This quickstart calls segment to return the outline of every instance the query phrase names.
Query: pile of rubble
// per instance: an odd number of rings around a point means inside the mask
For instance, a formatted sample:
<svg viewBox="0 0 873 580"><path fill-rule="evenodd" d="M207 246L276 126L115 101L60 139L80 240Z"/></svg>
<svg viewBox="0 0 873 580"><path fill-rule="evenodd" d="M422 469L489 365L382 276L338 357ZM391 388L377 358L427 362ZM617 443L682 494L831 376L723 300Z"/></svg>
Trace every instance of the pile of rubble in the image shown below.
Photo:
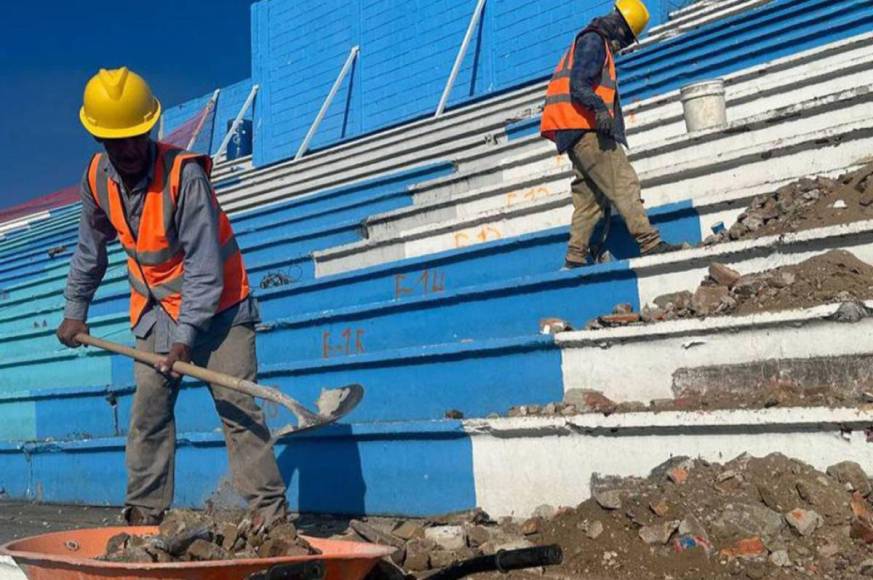
<svg viewBox="0 0 873 580"><path fill-rule="evenodd" d="M255 518L240 518L230 514L217 515L187 510L175 510L168 513L160 526L158 535L146 537L120 533L109 540L103 560L119 562L158 563L263 558L317 554L321 553L298 535L295 526L288 522L280 522L267 526Z"/></svg>
<svg viewBox="0 0 873 580"><path fill-rule="evenodd" d="M396 549L379 573L373 574L371 578L402 577L405 572L420 573L443 568L455 562L484 555L493 555L499 551L531 547L535 545L530 538L541 531L535 524L541 520L516 521L511 518L494 521L483 511L478 509L468 512L448 515L435 518L398 520L383 518L368 520L352 520L344 533L334 536L334 539L369 542L392 546ZM542 506L540 515L551 519L556 513L552 507Z"/></svg>
<svg viewBox="0 0 873 580"><path fill-rule="evenodd" d="M522 524L527 540L540 544L558 543L564 550L564 564L548 573L559 578L634 579L787 579L805 578L841 579L873 577L873 509L870 502L871 484L865 471L855 462L833 464L825 474L802 462L775 453L761 459L743 455L723 465L677 457L653 470L648 478L594 477L592 498L572 509L552 510L552 516L542 512Z"/></svg>
<svg viewBox="0 0 873 580"><path fill-rule="evenodd" d="M873 511L870 478L856 462L840 462L821 472L804 463L776 453L760 459L745 454L723 465L683 457L675 458L655 468L647 478L593 477L592 497L575 508L540 506L530 519L493 521L481 511L433 520L385 521L373 524L354 520L342 538L392 545L398 550L369 580L403 579L406 572L419 573L479 554L533 545L558 544L564 549L564 563L547 571L546 577L609 580L773 579L782 580L801 578L843 579L873 577ZM500 578L530 578L530 572L509 574Z"/></svg>
<svg viewBox="0 0 873 580"><path fill-rule="evenodd" d="M588 324L586 329L593 330L604 328L716 315L744 315L810 307L827 303L860 301L873 298L873 266L860 260L851 253L843 250L832 250L795 265L744 275L722 264L711 263L708 275L694 292L682 291L660 296L636 314L629 305L617 305L612 314L599 317Z"/></svg>
<svg viewBox="0 0 873 580"><path fill-rule="evenodd" d="M774 192L756 197L745 211L731 227L707 238L703 244L710 245L726 241L748 239L864 220L873 219L873 163L858 170L844 175L835 180L824 177L818 177L814 179L804 178L783 187Z"/></svg>

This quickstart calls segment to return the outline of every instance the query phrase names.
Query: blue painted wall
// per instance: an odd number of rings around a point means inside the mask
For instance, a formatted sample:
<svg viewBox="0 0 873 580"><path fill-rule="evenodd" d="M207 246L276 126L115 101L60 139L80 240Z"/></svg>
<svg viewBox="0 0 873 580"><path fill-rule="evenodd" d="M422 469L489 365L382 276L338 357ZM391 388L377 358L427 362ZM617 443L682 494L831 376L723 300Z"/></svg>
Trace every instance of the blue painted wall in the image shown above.
<svg viewBox="0 0 873 580"><path fill-rule="evenodd" d="M261 85L255 134L255 164L261 165L287 158L295 152L322 103L353 45L360 45L361 52L356 65L342 87L311 146L315 148L431 113L436 107L473 10L476 0L412 0L400 3L390 0L262 0L252 6L253 79ZM549 73L571 36L593 16L610 11L612 0L563 1L521 0L489 0L455 86L450 105L520 85ZM661 19L661 0L652 3L653 25Z"/></svg>

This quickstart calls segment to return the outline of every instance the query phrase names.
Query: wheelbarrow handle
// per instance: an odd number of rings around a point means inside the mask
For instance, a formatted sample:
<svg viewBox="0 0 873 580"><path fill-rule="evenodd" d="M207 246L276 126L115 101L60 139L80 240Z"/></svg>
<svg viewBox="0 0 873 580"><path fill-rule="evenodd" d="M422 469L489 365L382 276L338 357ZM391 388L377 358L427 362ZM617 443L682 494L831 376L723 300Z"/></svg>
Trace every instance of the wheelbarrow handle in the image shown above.
<svg viewBox="0 0 873 580"><path fill-rule="evenodd" d="M548 545L510 550L502 550L491 556L482 556L455 563L431 575L426 576L426 580L456 580L472 574L497 571L505 573L511 571L543 566L559 565L563 559L562 549L557 545Z"/></svg>

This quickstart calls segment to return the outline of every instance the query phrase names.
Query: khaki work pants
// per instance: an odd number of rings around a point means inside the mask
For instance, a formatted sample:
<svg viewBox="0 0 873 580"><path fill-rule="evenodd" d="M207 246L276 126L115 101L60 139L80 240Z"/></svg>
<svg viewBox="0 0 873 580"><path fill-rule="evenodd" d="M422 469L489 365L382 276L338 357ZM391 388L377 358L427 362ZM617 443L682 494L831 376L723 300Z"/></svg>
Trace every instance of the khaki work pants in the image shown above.
<svg viewBox="0 0 873 580"><path fill-rule="evenodd" d="M126 452L128 479L126 505L139 507L146 515L158 515L170 507L174 494L174 466L176 439L174 409L179 390L179 381L169 379L147 364L135 363L136 390L133 403ZM233 481L237 491L250 503L250 508L259 512L269 521L285 515L285 486L269 442L270 436L263 414L252 397L228 389L210 386L210 391L223 426ZM193 350L191 362L209 369L249 380L255 380L257 369L254 328L250 325L225 326L212 329L199 339ZM154 353L154 332L137 341L137 348ZM186 409L185 412L200 413L202 409Z"/></svg>
<svg viewBox="0 0 873 580"><path fill-rule="evenodd" d="M661 241L659 232L649 223L641 198L640 182L622 147L612 138L591 131L586 133L568 153L573 166L574 176L571 186L574 207L566 261L578 264L585 263L588 255L590 239L598 222L603 218L610 203L615 206L643 254L652 249Z"/></svg>

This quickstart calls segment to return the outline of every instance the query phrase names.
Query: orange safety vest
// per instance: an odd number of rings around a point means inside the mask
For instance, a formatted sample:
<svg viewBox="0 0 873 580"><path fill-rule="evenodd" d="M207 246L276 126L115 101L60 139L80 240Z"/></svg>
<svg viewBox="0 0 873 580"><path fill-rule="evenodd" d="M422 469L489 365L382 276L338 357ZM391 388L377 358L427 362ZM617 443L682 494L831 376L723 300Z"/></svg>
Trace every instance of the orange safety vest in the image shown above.
<svg viewBox="0 0 873 580"><path fill-rule="evenodd" d="M191 153L164 143L158 143L152 178L147 190L137 235L130 230L118 185L107 173L109 161L105 154L96 154L89 164L88 181L92 195L97 204L105 213L118 234L119 241L127 254L128 277L131 289L130 316L132 327L138 323L152 296L174 320L178 320L181 304L185 254L178 239L174 219L183 166L189 162L198 162L209 176L213 164L209 157ZM218 206L219 220L219 239L224 266L224 284L217 311L220 312L244 300L251 292L241 253L226 214ZM218 201L213 191L211 202L218 205Z"/></svg>
<svg viewBox="0 0 873 580"><path fill-rule="evenodd" d="M574 61L577 38L589 30L584 30L574 40L569 49L558 64L548 87L541 122L540 131L542 136L554 141L556 132L562 130L590 130L596 127L594 111L574 102L571 97L571 77ZM606 57L603 67L600 81L594 88L594 92L604 101L611 116L615 117L615 104L617 100L617 81L614 57L608 43L605 39Z"/></svg>

